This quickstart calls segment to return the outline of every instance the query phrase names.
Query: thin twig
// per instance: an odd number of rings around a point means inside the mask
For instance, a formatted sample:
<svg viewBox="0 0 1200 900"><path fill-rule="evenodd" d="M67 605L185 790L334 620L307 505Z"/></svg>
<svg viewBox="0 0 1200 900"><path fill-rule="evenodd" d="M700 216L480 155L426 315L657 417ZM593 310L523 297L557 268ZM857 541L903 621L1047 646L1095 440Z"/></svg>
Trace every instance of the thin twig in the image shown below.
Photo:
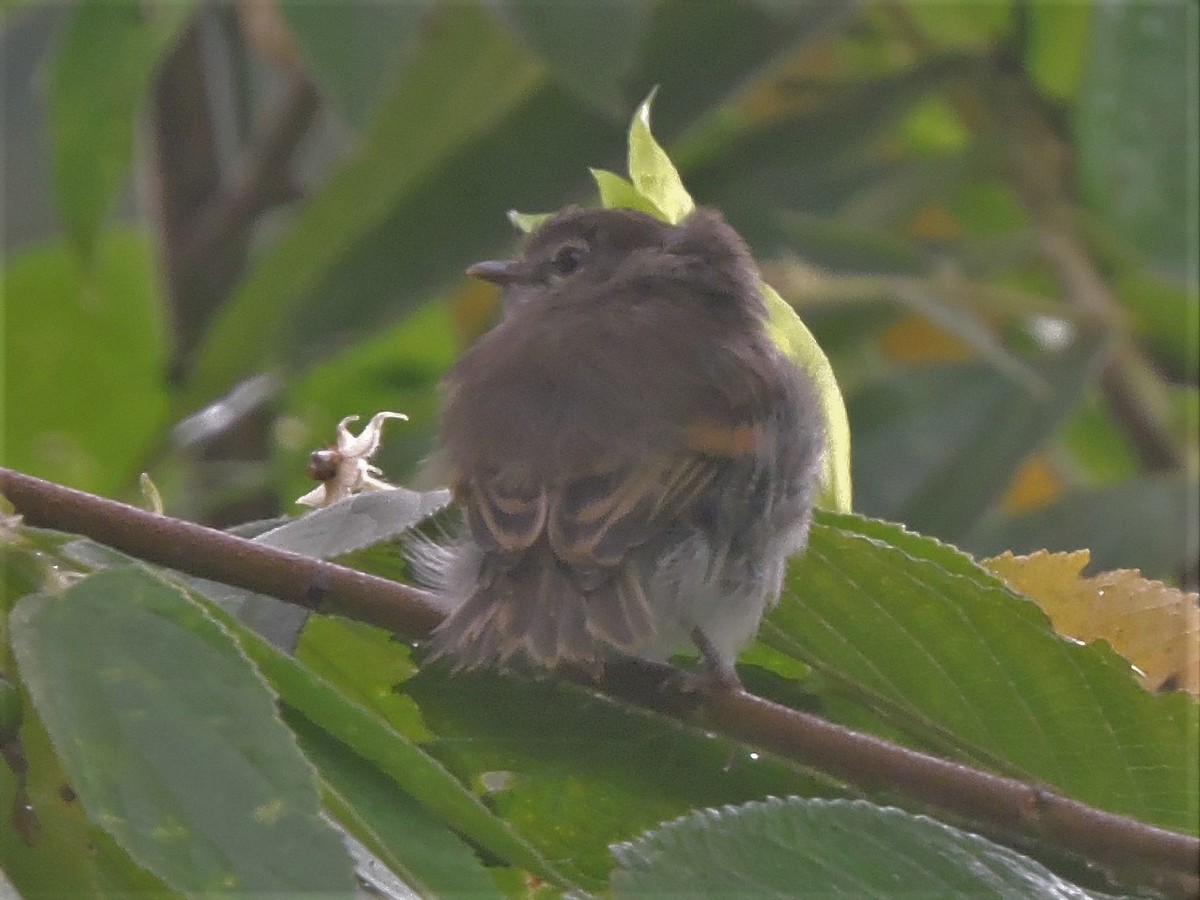
<svg viewBox="0 0 1200 900"><path fill-rule="evenodd" d="M1129 329L1120 325L1126 316L1113 290L1101 277L1078 236L1054 219L1067 219L1065 215L1042 214L1039 245L1043 256L1052 267L1071 306L1082 313L1115 325L1118 333L1123 339L1111 352L1100 374L1100 388L1145 468L1152 472L1176 471L1183 466L1182 455L1170 433L1154 414L1136 384L1135 371L1142 363L1133 344L1124 337ZM1032 217L1040 214L1030 203Z"/></svg>
<svg viewBox="0 0 1200 900"><path fill-rule="evenodd" d="M1043 788L909 750L738 690L716 690L700 696L674 693L660 671L648 667L635 671L615 669L597 685L607 695L702 726L741 744L767 751L865 790L883 789L999 829L1040 840L1083 856L1107 870L1142 879L1150 872L1154 884L1180 896L1194 890L1200 850L1198 839L1093 808ZM82 534L136 557L188 573L278 597L282 600L371 623L411 638L424 638L441 619L441 613L425 592L347 568L276 550L238 537L70 489L0 467L0 489L29 523Z"/></svg>

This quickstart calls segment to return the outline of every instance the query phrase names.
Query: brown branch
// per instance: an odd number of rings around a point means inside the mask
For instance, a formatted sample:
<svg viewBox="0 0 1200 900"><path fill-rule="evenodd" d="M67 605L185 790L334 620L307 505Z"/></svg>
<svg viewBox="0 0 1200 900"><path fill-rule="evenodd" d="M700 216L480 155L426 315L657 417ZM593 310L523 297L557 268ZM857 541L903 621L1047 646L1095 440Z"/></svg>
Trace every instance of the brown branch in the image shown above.
<svg viewBox="0 0 1200 900"><path fill-rule="evenodd" d="M182 251L180 269L186 274L202 270L213 255L228 242L242 235L258 215L275 205L295 198L296 190L290 179L290 162L300 141L307 132L319 108L319 96L311 81L305 75L297 74L273 114L269 124L246 154L234 178L202 208Z"/></svg>
<svg viewBox="0 0 1200 900"><path fill-rule="evenodd" d="M598 686L607 695L671 715L869 791L886 790L1012 834L1040 840L1083 856L1105 869L1138 879L1150 878L1156 886L1181 896L1195 892L1200 840L1087 806L1049 790L903 748L738 690L716 691L699 696L672 691L661 667L639 666L608 672ZM368 622L412 638L425 637L442 616L425 592L347 568L276 550L221 532L141 510L0 468L0 489L30 524L79 533L142 559L192 574L272 595L286 601ZM574 679L588 682L581 672Z"/></svg>
<svg viewBox="0 0 1200 900"><path fill-rule="evenodd" d="M225 532L150 512L0 467L0 490L29 524L80 534L137 558L193 575L264 594L320 612L345 616L414 637L424 636L441 621L442 613L427 593L403 584L305 556L276 549Z"/></svg>
<svg viewBox="0 0 1200 900"><path fill-rule="evenodd" d="M1152 472L1175 471L1183 466L1182 455L1171 435L1138 389L1136 373L1144 364L1130 341L1122 340L1111 352L1100 374L1100 388L1116 420L1121 426L1146 469ZM1125 315L1114 292L1101 277L1080 239L1062 220L1068 218L1061 213L1040 212L1027 203L1035 220L1041 218L1039 246L1044 258L1052 267L1061 285L1066 299L1079 312L1117 327L1118 334L1124 337L1127 329L1119 326Z"/></svg>

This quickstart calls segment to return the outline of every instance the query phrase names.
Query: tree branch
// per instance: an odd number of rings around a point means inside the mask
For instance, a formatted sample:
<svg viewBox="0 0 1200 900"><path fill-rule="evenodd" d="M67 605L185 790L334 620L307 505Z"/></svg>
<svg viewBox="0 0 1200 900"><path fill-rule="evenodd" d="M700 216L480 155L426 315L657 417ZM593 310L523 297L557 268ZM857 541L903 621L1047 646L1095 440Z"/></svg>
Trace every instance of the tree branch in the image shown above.
<svg viewBox="0 0 1200 900"><path fill-rule="evenodd" d="M1080 855L1107 870L1182 896L1196 893L1200 846L1198 839L1093 808L1049 790L916 752L780 705L740 690L719 690L701 695L683 693L671 681L669 666L614 667L595 685L584 672L567 675L612 697L701 726L742 744L766 751L869 792L883 789L1002 831L1040 840ZM270 548L226 533L148 512L0 467L0 489L29 523L81 534L139 558L181 571L277 597L287 602L367 622L412 638L424 638L443 616L426 592L347 568Z"/></svg>
<svg viewBox="0 0 1200 900"><path fill-rule="evenodd" d="M319 96L311 81L304 74L297 74L271 116L270 122L246 154L234 178L202 208L182 251L181 270L187 274L202 270L223 245L245 232L260 213L280 203L295 199L296 190L290 178L290 162L300 141L307 132L319 108Z"/></svg>
<svg viewBox="0 0 1200 900"><path fill-rule="evenodd" d="M424 637L444 616L429 594L417 588L305 556L272 548L219 530L153 513L0 467L0 489L29 524L80 534L137 558L193 575L268 595L321 613L341 615L413 637Z"/></svg>

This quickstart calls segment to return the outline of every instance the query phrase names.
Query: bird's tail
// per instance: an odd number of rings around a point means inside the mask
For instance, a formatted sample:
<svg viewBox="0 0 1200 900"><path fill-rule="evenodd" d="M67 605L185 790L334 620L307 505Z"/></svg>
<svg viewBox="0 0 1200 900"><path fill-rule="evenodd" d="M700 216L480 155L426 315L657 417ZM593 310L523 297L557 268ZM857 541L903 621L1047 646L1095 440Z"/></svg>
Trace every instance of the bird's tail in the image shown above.
<svg viewBox="0 0 1200 900"><path fill-rule="evenodd" d="M595 573L582 584L580 574L561 563L546 546L536 546L518 555L483 553L478 560L477 573L460 597L465 596L433 634L430 658L446 657L461 669L501 666L515 658L524 657L547 670L565 663L595 669L615 652L633 655L655 636L656 628L649 604L639 579L623 569ZM463 566L464 560L449 560L449 570ZM457 577L460 585L468 579Z"/></svg>

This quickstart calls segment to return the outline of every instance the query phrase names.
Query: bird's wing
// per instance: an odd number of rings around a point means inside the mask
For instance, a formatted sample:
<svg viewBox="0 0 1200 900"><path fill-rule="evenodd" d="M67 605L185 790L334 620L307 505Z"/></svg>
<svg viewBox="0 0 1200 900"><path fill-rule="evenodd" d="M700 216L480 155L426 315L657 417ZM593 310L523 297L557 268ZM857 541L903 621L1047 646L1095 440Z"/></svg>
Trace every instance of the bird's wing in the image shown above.
<svg viewBox="0 0 1200 900"><path fill-rule="evenodd" d="M682 446L634 460L613 459L608 465L568 480L549 493L545 530L555 555L571 565L609 567L619 564L631 549L644 543L673 522L697 521L713 487L735 459L757 455L760 430L748 425L726 425L710 420L696 423L684 432Z"/></svg>
<svg viewBox="0 0 1200 900"><path fill-rule="evenodd" d="M476 592L442 637L442 644L454 644L459 665L474 665L505 658L519 648L548 666L564 658L579 661L594 659L599 645L634 653L656 634L656 617L645 584L646 573L624 563L640 547L665 534L678 522L702 527L711 517L709 507L712 489L738 460L755 455L761 428L745 425L724 425L708 419L689 428L678 451L632 460L611 459L607 466L592 463L587 472L517 485L476 474L458 487L473 534L480 546L497 551L486 556Z"/></svg>

